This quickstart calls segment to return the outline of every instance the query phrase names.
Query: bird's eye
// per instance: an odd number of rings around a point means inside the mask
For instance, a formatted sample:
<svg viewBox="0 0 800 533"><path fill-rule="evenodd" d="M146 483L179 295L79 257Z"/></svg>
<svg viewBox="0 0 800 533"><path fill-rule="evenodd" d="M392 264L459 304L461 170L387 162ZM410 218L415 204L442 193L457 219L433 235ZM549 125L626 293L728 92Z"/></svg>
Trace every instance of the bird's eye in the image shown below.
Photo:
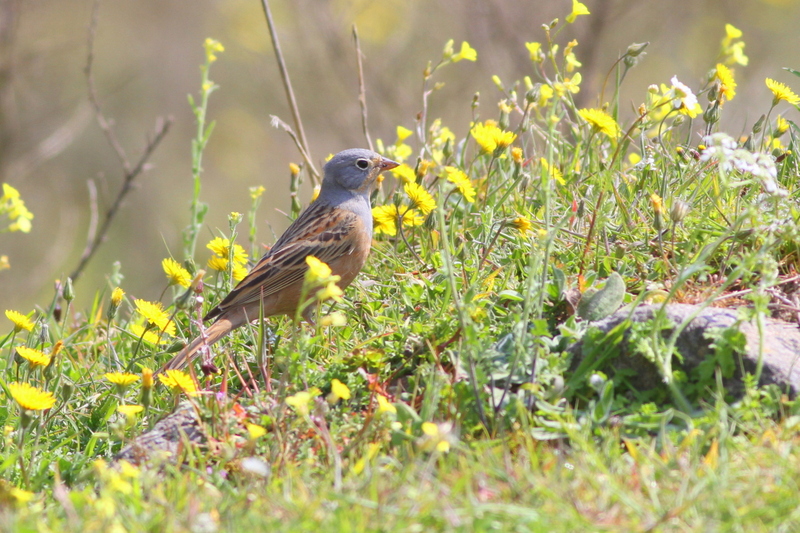
<svg viewBox="0 0 800 533"><path fill-rule="evenodd" d="M366 170L369 166L369 161L366 159L359 159L356 161L356 165L359 169L363 170Z"/></svg>

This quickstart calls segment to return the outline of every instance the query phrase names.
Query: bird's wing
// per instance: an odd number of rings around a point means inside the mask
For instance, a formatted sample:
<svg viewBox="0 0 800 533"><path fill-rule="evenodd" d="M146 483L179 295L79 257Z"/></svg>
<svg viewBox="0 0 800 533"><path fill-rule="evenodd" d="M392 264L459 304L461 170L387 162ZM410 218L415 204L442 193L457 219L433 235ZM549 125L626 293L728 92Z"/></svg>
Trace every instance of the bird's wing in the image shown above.
<svg viewBox="0 0 800 533"><path fill-rule="evenodd" d="M221 303L207 314L205 319L211 319L223 313L228 309L244 306L276 293L283 289L301 281L308 269L305 259L310 254L327 263L344 255L348 255L355 249L359 235L358 229L360 222L356 214L342 209L335 209L328 205L314 203L302 213L278 240L270 251L264 256L241 282L229 293Z"/></svg>

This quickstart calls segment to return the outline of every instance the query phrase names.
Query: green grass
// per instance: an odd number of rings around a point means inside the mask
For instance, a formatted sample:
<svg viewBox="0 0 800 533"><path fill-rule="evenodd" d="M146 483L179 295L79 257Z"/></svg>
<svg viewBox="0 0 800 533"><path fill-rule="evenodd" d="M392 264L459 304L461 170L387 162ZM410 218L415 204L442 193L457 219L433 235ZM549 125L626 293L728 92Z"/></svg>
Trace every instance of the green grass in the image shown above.
<svg viewBox="0 0 800 533"><path fill-rule="evenodd" d="M123 278L115 271L89 310L68 309L57 317L55 301L0 341L0 379L7 399L0 408L5 433L0 444L0 525L9 530L59 529L68 531L257 529L529 531L792 531L800 527L797 431L800 405L776 388L757 389L757 376L748 376L744 398L731 398L720 385L727 361L721 351L704 371L690 376L672 370L674 346L652 323L634 329L638 349L653 361L663 387L638 391L627 373L613 371L617 337L600 335L574 316L567 297L578 292L589 298L616 271L625 283L624 303L705 300L733 289L750 289L742 316L758 320L770 315L771 290L797 268L798 210L797 125L772 113L791 106L793 94L764 88L763 119L743 139L729 140L717 131L725 110L740 103L723 84L724 68L695 90L709 107L695 115L680 87L642 91L643 107L631 118L615 102L618 85L641 57L643 46L632 46L611 69L602 110L577 109L572 96L580 86L567 50L552 45L568 24L554 26L519 82L497 80L500 104L484 94L461 123L443 126L427 103L439 70L471 58L468 46L456 54L446 46L443 60L425 70L422 122L399 129L397 141L378 143L380 151L407 164L397 174L421 185L427 193L415 192L388 175L373 200L380 230L368 265L343 302L324 307L316 330L285 317L243 328L215 347L220 375L190 371L202 392L198 395L139 380L125 387L112 384L104 373L158 368L198 332L197 317L228 293L245 251L259 249L255 213L263 191L253 190L246 231L238 227L244 217L233 213L226 237L242 244L242 251L217 241L213 266L195 249L206 206L199 204L200 157L212 131L201 120L195 142L195 192L182 267L163 294L164 314L125 297L112 304L111 292ZM211 442L160 464L109 466L116 452L182 402L191 401L203 418ZM26 382L54 394L54 407L23 412L7 384ZM570 370L569 345L580 338L596 357L610 357L601 368ZM52 364L38 368L14 353L19 345L54 355ZM195 111L205 121L211 60L202 70L206 93ZM719 63L736 62L730 36L724 38ZM129 417L116 409L123 404L145 407ZM714 135L696 145L697 132ZM427 213L425 193L437 204ZM201 267L211 271L198 283Z"/></svg>

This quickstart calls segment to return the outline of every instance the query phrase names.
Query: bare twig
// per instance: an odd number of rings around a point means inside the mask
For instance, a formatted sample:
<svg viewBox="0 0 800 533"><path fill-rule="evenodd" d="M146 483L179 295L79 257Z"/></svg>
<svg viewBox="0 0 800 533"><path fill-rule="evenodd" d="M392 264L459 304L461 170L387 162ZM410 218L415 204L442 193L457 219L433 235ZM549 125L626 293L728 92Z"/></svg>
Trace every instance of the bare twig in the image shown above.
<svg viewBox="0 0 800 533"><path fill-rule="evenodd" d="M359 102L361 110L362 126L369 150L373 150L373 144L368 129L368 117L363 70L363 66L362 61L363 55L361 51L360 42L356 25L354 23L353 28L353 36L355 44L358 70L359 86Z"/></svg>
<svg viewBox="0 0 800 533"><path fill-rule="evenodd" d="M117 155L123 168L124 177L122 186L114 202L107 212L99 230L95 232L96 220L91 223L87 245L77 267L69 277L76 281L101 243L104 241L111 224L125 197L132 189L134 180L144 169L147 161L167 133L172 123L172 117L157 119L153 136L144 149L143 153L135 165L132 165L114 131L111 123L104 115L96 92L92 69L94 57L93 49L99 10L99 0L95 0L89 29L87 64L85 71L88 84L89 101L94 109L97 122L104 133L109 143Z"/></svg>
<svg viewBox="0 0 800 533"><path fill-rule="evenodd" d="M313 163L308 156L309 152L308 143L303 129L302 122L287 69L280 46L276 29L275 28L268 0L262 0L262 5L268 26L273 47L276 57L287 98L290 106L297 135L295 142L302 147L301 153L307 163L311 176L312 183L316 186L320 183L320 175Z"/></svg>

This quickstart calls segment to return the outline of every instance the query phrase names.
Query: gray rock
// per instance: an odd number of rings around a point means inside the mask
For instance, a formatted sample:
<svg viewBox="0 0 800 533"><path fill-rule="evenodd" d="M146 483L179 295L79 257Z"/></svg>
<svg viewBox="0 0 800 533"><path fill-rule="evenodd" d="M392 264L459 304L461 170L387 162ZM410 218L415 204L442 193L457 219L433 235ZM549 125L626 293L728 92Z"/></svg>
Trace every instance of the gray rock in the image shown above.
<svg viewBox="0 0 800 533"><path fill-rule="evenodd" d="M800 390L800 329L794 324L767 318L765 322L763 345L763 367L759 385L775 384L794 397ZM728 328L737 322L737 310L709 307L702 310L683 330L677 339L676 348L683 358L683 363L673 360L673 369L681 369L687 374L713 354L712 343L704 334L713 328ZM634 370L635 376L631 379L635 388L650 389L661 383L661 377L655 365L642 356L634 353L627 342L628 333L620 344L620 354L613 359L610 366L615 369L628 368ZM645 305L637 308L631 313L630 308L624 308L605 319L592 324L607 333L626 319L636 322L650 321L662 305ZM755 373L759 358L759 332L756 323L739 323L738 328L746 337L746 349L742 356L742 365L747 373ZM682 304L667 304L666 317L675 325L681 324L698 310L698 306ZM724 380L725 389L736 397L743 389L740 365L738 363L733 377ZM573 355L572 369L576 369L583 359L582 342L570 348ZM669 328L662 331L663 337L668 338L674 330Z"/></svg>

